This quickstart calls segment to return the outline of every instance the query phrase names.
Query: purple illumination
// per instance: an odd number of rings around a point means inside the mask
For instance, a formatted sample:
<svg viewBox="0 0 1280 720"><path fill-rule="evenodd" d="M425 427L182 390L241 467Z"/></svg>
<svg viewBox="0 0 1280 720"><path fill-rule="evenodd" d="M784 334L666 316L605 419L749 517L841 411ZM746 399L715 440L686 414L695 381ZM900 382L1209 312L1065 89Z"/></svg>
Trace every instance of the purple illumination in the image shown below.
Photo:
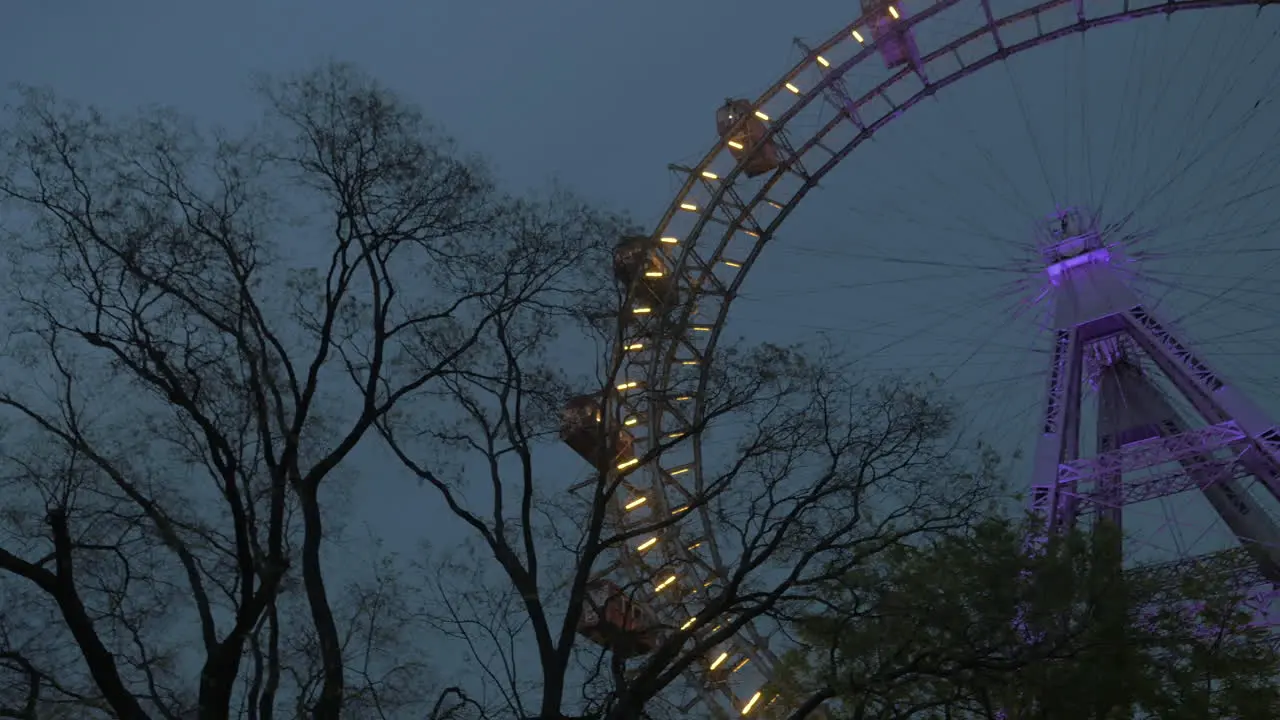
<svg viewBox="0 0 1280 720"><path fill-rule="evenodd" d="M1107 264L1111 258L1110 250L1105 246L1095 221L1073 207L1058 212L1046 219L1040 230L1043 246L1042 255L1047 264L1047 273L1053 286L1060 286L1069 270L1092 264Z"/></svg>
<svg viewBox="0 0 1280 720"><path fill-rule="evenodd" d="M891 69L912 62L917 53L915 41L909 30L898 25L898 21L886 16L877 18L873 26L872 33L887 67Z"/></svg>
<svg viewBox="0 0 1280 720"><path fill-rule="evenodd" d="M864 15L869 18L870 31L880 55L889 69L910 64L916 69L917 73L921 73L919 51L911 30L905 22L907 16L890 0L861 0L861 8Z"/></svg>
<svg viewBox="0 0 1280 720"><path fill-rule="evenodd" d="M1111 257L1109 250L1104 247L1071 257L1048 266L1047 270L1051 283L1056 286L1060 285L1066 272L1074 268L1093 263L1108 263Z"/></svg>
<svg viewBox="0 0 1280 720"><path fill-rule="evenodd" d="M1247 558L1248 573L1229 570L1231 581L1241 589L1280 586L1280 528L1245 489L1251 480L1280 499L1280 483L1267 482L1280 476L1280 427L1210 368L1172 329L1162 323L1127 284L1130 275L1115 267L1097 216L1069 207L1050 216L1036 230L1049 283L1041 296L1055 304L1050 314L1055 339L1046 391L1042 429L1036 450L1031 492L1031 511L1043 520L1047 534L1069 528L1087 515L1120 527L1126 506L1184 492L1202 494L1241 544L1234 556ZM1094 454L1082 454L1082 417L1088 414L1085 403L1097 403ZM1259 625L1272 624L1273 592L1264 592L1246 604ZM1191 423L1168 395L1176 395L1199 416ZM1157 387L1148 370L1157 371L1173 385L1170 392ZM1021 615L1014 624L1028 637ZM1030 542L1043 542L1045 537L1037 532Z"/></svg>

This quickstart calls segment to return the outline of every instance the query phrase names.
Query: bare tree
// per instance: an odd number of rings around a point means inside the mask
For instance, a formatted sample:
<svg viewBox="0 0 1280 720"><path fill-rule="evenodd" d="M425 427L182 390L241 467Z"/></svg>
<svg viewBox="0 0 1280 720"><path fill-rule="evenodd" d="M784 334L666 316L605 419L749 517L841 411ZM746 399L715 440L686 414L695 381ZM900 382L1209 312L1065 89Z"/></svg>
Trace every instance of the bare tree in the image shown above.
<svg viewBox="0 0 1280 720"><path fill-rule="evenodd" d="M511 305L487 327L485 339L442 366L444 377L433 402L453 404L457 412L436 417L388 417L377 421L382 434L407 468L434 487L477 541L462 554L438 558L434 622L465 649L477 716L537 719L683 716L672 696L682 693L682 678L701 673L719 648L750 624L780 626L782 619L815 602L824 583L872 561L892 548L965 526L986 510L999 488L994 460L983 448L959 449L949 403L930 385L899 380L863 382L834 353L770 347L722 349L716 357L698 425L637 457L639 467L681 444L703 439L704 485L687 500L685 512L624 525L615 521L627 491L624 473L613 467L613 449L601 451L600 471L576 502L564 496L563 463L556 460L560 412L574 386L606 398L618 382L618 364L587 380L575 378L563 348L592 346L542 309ZM597 648L576 633L596 578L615 564L620 550L647 537L703 536L698 517L705 508L719 539L724 568L691 604L674 589L663 596L666 608L692 608L688 621L670 614L656 620L661 640L645 651L626 654ZM620 307L618 293L598 288L582 312L598 318L604 296ZM614 424L598 420L599 448L611 447ZM627 588L636 602L650 603L653 586ZM678 388L645 387L656 397L675 396ZM603 357L614 338L604 337L591 352ZM728 450L705 452L717 439Z"/></svg>
<svg viewBox="0 0 1280 720"><path fill-rule="evenodd" d="M376 423L399 414L408 396L431 393L513 308L581 289L572 273L613 231L614 221L557 192L539 201L514 201L496 191L486 172L391 94L347 67L331 66L261 88L267 111L261 123L244 136L203 132L169 111L116 120L27 89L0 135L0 196L11 275L6 288L4 382L0 386L0 592L6 600L0 618L0 705L16 717L38 716L33 707L74 703L77 717L151 718L308 715L320 719L408 712L416 686L426 713L432 706L419 658L387 657L392 610L408 617L410 607L384 574L341 593L325 581L325 543L341 541L341 510L359 477L350 456Z"/></svg>

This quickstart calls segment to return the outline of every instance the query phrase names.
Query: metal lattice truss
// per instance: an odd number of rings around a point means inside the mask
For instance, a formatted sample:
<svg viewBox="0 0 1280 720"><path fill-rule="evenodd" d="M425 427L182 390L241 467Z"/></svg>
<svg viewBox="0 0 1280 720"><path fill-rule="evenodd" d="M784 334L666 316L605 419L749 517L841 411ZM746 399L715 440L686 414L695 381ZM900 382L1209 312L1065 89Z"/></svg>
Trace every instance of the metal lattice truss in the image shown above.
<svg viewBox="0 0 1280 720"><path fill-rule="evenodd" d="M1097 505L1117 507L1202 488L1203 478L1211 482L1249 477L1252 473L1240 463L1240 444L1248 442L1248 437L1232 421L1164 437L1150 438L1095 457L1076 460L1059 465L1059 484L1064 487L1063 492ZM1109 495L1098 487L1108 479L1125 477L1119 497ZM1196 473L1195 469L1204 469L1205 473Z"/></svg>
<svg viewBox="0 0 1280 720"><path fill-rule="evenodd" d="M1190 375L1198 385L1213 393L1222 389L1224 385L1221 379L1180 342L1177 337L1158 322L1145 308L1139 306L1131 309L1130 314L1159 344L1169 352Z"/></svg>
<svg viewBox="0 0 1280 720"><path fill-rule="evenodd" d="M1280 465L1280 427L1271 427L1259 434L1257 440L1262 450L1276 463Z"/></svg>
<svg viewBox="0 0 1280 720"><path fill-rule="evenodd" d="M1232 388L1228 388L1222 379L1203 362L1145 308L1139 305L1129 309L1128 315L1132 322L1144 331L1134 338L1150 352L1154 346L1164 350L1163 356L1172 359L1183 372L1183 377L1191 380L1183 386L1184 393L1191 388L1197 388L1204 397L1192 399L1193 403L1202 414L1225 421L1229 418L1237 423L1240 429L1263 455L1274 470L1280 470L1280 428ZM1280 485L1268 482L1272 492L1280 495ZM1170 363L1162 365L1165 372L1175 376Z"/></svg>
<svg viewBox="0 0 1280 720"><path fill-rule="evenodd" d="M1280 456L1276 455L1278 430L1261 409L1212 370L1138 300L1104 250L1067 254L1047 269L1057 290L1054 318L1058 328L1051 363L1042 434L1036 453L1036 484L1032 486L1031 510L1045 518L1051 533L1072 526L1084 509L1120 526L1123 507L1188 491L1200 491L1240 542L1257 572L1232 576L1232 583L1247 591L1255 610L1269 605L1280 582L1280 527L1239 480L1255 479L1280 501ZM1084 401L1083 376L1092 372L1099 403L1096 456L1080 458L1080 435ZM1141 369L1145 359L1159 369L1207 425L1192 429ZM1080 228L1062 245L1097 235L1093 226ZM1066 228L1069 217L1079 221L1078 211L1054 216ZM1263 587L1249 587L1261 579Z"/></svg>
<svg viewBox="0 0 1280 720"><path fill-rule="evenodd" d="M653 256L678 287L678 308L654 308L635 300L637 285L630 288L611 366L619 380L605 407L606 428L623 427L635 437L638 463L628 471L612 514L617 532L638 533L607 571L625 574L632 592L648 598L663 620L703 641L719 630L694 623L701 598L727 571L715 543L714 522L703 507L693 510L691 519L659 534L643 535L646 526L689 510L706 486L699 430L706 414L707 370L732 300L759 254L810 189L859 146L903 112L975 72L1031 48L1093 28L1186 10L1258 5L1258 0L1147 0L1116 5L1077 0L1046 0L997 17L986 0L942 0L920 3L901 2L903 29L929 28L928 40L919 34L919 67L850 73L851 69L869 67L879 59L867 17L861 17L812 49L751 105L755 116L769 126L765 139L786 149L783 164L772 174L749 180L722 138L695 166L677 168L685 180L653 234ZM751 625L719 645L727 656L710 660L734 669L756 668L754 678L731 682L697 681L703 700L718 695L727 706L711 701L713 713L742 713L773 701L759 692L773 662L763 636ZM814 130L806 124L825 103L841 110ZM956 22L976 4L983 8L986 23ZM957 26L972 28L957 37Z"/></svg>
<svg viewBox="0 0 1280 720"><path fill-rule="evenodd" d="M1176 602L1181 579L1192 576L1201 581L1213 581L1240 594L1242 607L1250 611L1253 618L1247 625L1256 629L1268 629L1272 631L1260 639L1260 643L1276 648L1280 645L1280 633L1276 632L1277 622L1271 609L1280 598L1280 590L1262 576L1254 559L1242 547L1226 550L1167 563L1144 566L1130 571L1135 576L1165 590L1161 603ZM1207 631L1214 636L1218 632L1210 627Z"/></svg>
<svg viewBox="0 0 1280 720"><path fill-rule="evenodd" d="M1053 358L1050 368L1048 402L1042 432L1047 435L1061 433L1067 382L1069 349L1072 338L1070 331L1060 330L1055 335Z"/></svg>
<svg viewBox="0 0 1280 720"><path fill-rule="evenodd" d="M1175 587L1179 578L1185 577L1190 574L1209 579L1216 579L1243 587L1264 584L1265 580L1258 571L1256 564L1242 548L1234 548L1226 550L1191 557L1168 562L1143 566L1134 572L1162 587Z"/></svg>
<svg viewBox="0 0 1280 720"><path fill-rule="evenodd" d="M1053 496L1077 498L1096 509L1120 507L1203 488L1205 483L1243 479L1253 476L1253 471L1242 462L1250 439L1232 420L1170 436L1151 438L1094 457L1079 459L1059 465L1058 488L1042 484L1032 486L1031 511L1046 518ZM1098 486L1121 475L1125 478L1119 495L1111 494Z"/></svg>
<svg viewBox="0 0 1280 720"><path fill-rule="evenodd" d="M1275 627L1275 623L1268 616L1270 607L1280 596L1280 591L1262 576L1254 559L1241 547L1164 563L1144 566L1129 571L1135 578L1149 582L1155 587L1164 589L1163 602L1176 601L1181 579L1191 576L1201 581L1211 581L1241 594L1243 607L1250 609L1255 619L1249 625L1259 628ZM1263 641L1273 645L1280 642L1280 636L1273 634Z"/></svg>

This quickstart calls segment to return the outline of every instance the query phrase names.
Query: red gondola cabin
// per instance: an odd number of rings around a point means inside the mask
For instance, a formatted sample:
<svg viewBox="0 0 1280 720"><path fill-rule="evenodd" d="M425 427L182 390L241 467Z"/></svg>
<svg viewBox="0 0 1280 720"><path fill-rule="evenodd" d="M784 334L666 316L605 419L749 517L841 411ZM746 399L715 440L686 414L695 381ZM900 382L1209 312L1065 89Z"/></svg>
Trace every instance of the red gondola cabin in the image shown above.
<svg viewBox="0 0 1280 720"><path fill-rule="evenodd" d="M618 283L628 287L638 278L637 299L655 306L653 309L655 313L665 312L677 303L677 287L673 277L667 273L664 263L654 254L654 242L650 236L627 236L621 238L614 251L614 273Z"/></svg>
<svg viewBox="0 0 1280 720"><path fill-rule="evenodd" d="M716 113L716 125L719 136L727 141L730 152L743 166L743 170L748 177L756 177L775 170L781 163L781 154L773 139L765 140L768 130L763 121L755 115L750 102L744 99L728 99ZM745 118L745 122L737 124Z"/></svg>
<svg viewBox="0 0 1280 720"><path fill-rule="evenodd" d="M649 608L630 598L615 584L606 580L599 580L589 584L577 629L581 635L623 657L642 655L651 652L659 643L659 625L656 617Z"/></svg>
<svg viewBox="0 0 1280 720"><path fill-rule="evenodd" d="M607 463L596 468L604 474L634 457L634 437L625 430L619 428L612 444L602 455L599 443L603 437L599 426L602 421L600 397L594 394L571 398L562 412L560 435L563 441L572 449L592 464L600 463L603 456ZM608 462L611 458L612 469Z"/></svg>

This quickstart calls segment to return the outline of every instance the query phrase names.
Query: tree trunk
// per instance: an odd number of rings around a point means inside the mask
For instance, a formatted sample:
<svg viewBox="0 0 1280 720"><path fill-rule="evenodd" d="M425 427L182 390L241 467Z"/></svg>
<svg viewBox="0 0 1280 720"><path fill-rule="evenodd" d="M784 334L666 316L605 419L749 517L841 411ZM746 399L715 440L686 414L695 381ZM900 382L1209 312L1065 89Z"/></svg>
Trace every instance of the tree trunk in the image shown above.
<svg viewBox="0 0 1280 720"><path fill-rule="evenodd" d="M122 720L147 720L148 716L132 693L124 685L114 658L97 634L92 621L75 585L72 552L72 542L65 514L61 510L50 512L48 519L52 532L55 551L55 578L51 593L84 658L95 683L114 713Z"/></svg>
<svg viewBox="0 0 1280 720"><path fill-rule="evenodd" d="M240 652L241 648L238 642L235 647L230 647L230 643L222 643L209 654L201 672L200 679L198 716L200 720L224 720L229 717L229 708L239 666Z"/></svg>
<svg viewBox="0 0 1280 720"><path fill-rule="evenodd" d="M344 684L342 651L336 626L323 580L320 557L323 527L316 489L307 487L299 495L304 522L304 537L301 556L303 582L319 643L323 672L320 696L312 711L312 720L339 720L343 702Z"/></svg>

